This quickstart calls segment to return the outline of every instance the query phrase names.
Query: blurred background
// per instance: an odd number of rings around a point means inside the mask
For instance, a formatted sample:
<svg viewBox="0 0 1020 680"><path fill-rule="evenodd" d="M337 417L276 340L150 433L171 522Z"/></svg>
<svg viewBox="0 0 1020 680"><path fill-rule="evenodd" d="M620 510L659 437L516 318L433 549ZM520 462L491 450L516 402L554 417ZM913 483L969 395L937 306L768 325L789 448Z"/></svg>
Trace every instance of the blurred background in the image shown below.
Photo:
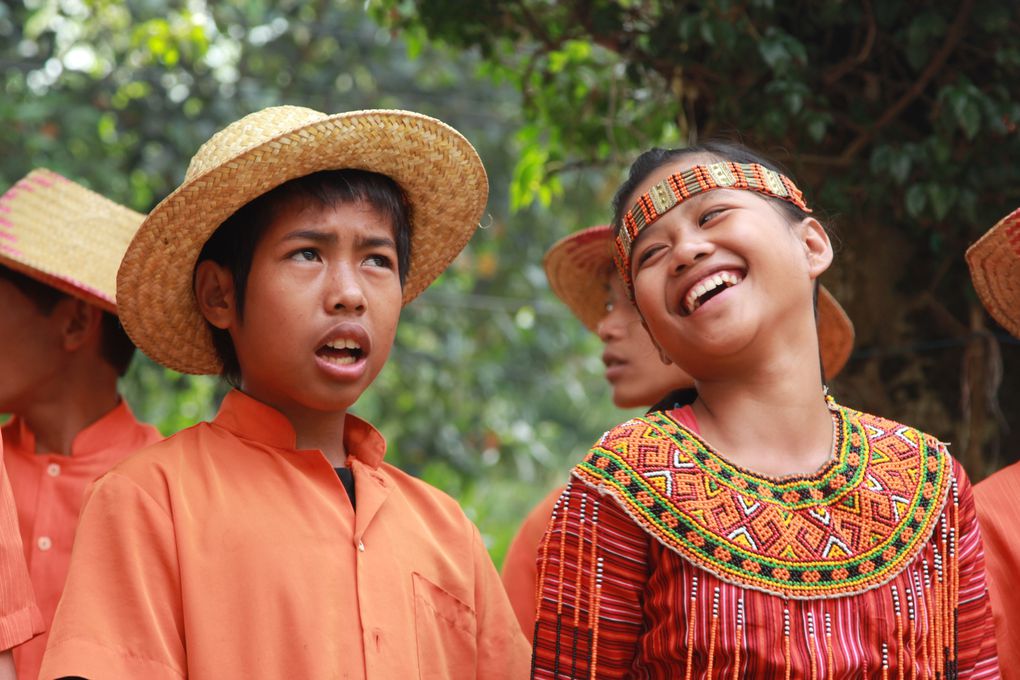
<svg viewBox="0 0 1020 680"><path fill-rule="evenodd" d="M742 141L785 164L838 240L837 263L824 279L857 325L857 350L831 389L840 402L915 425L948 441L975 481L1020 457L1020 345L986 315L971 288L963 254L965 247L1020 203L1020 6L995 0L846 2L587 0L428 0L312 1L304 0L5 0L0 6L0 190L36 167L46 166L138 211L148 211L180 183L190 157L212 133L253 110L286 102L331 113L362 108L404 108L432 115L456 127L477 147L489 173L492 195L481 229L449 272L404 311L391 362L354 410L381 428L391 445L386 459L457 497L479 526L498 565L521 518L567 471L600 433L632 414L614 409L602 373L600 343L550 294L540 262L547 247L570 231L609 220L609 201L634 157L649 146L679 146L716 136ZM217 378L182 376L138 356L122 387L135 412L168 434L213 415L226 388Z"/></svg>

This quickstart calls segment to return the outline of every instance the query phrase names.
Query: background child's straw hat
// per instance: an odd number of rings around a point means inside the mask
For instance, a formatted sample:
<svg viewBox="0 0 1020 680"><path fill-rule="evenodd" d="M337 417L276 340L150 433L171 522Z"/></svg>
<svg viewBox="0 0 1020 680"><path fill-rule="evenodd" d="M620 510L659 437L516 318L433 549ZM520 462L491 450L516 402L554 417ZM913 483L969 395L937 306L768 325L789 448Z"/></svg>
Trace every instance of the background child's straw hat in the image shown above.
<svg viewBox="0 0 1020 680"><path fill-rule="evenodd" d="M555 243L546 253L544 265L551 289L589 330L597 333L597 325L606 313L607 290L611 276L617 275L611 253L612 229L609 225L591 227L571 234ZM854 329L852 323L841 306L823 285L819 287L818 318L820 352L827 379L833 379L843 368L851 355L854 339Z"/></svg>
<svg viewBox="0 0 1020 680"><path fill-rule="evenodd" d="M974 286L987 310L1000 325L1016 337L1020 337L1020 209L1017 209L999 222L967 250L966 256Z"/></svg>
<svg viewBox="0 0 1020 680"><path fill-rule="evenodd" d="M118 265L132 237L143 220L143 215L122 206L50 170L35 169L0 196L0 263L53 287L116 314L116 278Z"/></svg>
<svg viewBox="0 0 1020 680"><path fill-rule="evenodd" d="M253 113L219 131L199 149L189 164L184 183L151 211L128 249L118 276L122 324L139 348L159 363L185 373L210 374L221 370L209 330L194 301L192 275L201 248L217 227L247 202L290 180L327 169L361 169L387 175L401 186L411 205L411 260L403 297L404 304L419 294L446 268L469 240L485 208L488 192L487 177L476 151L464 137L441 121L416 113L393 110L369 110L329 115L302 107L280 106Z"/></svg>

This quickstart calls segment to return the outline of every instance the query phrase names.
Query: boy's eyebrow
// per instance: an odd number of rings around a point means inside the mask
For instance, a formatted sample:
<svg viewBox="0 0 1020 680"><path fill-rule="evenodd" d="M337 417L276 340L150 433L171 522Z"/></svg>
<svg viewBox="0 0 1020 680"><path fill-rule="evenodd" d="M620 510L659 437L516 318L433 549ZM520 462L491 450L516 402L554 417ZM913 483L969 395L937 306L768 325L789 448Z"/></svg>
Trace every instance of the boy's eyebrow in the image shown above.
<svg viewBox="0 0 1020 680"><path fill-rule="evenodd" d="M296 230L283 235L281 241L295 240L308 240L319 243L326 244L334 244L337 240L336 235L332 233L310 229Z"/></svg>
<svg viewBox="0 0 1020 680"><path fill-rule="evenodd" d="M358 239L357 245L362 248L396 248L396 243L392 238L380 236L370 236Z"/></svg>

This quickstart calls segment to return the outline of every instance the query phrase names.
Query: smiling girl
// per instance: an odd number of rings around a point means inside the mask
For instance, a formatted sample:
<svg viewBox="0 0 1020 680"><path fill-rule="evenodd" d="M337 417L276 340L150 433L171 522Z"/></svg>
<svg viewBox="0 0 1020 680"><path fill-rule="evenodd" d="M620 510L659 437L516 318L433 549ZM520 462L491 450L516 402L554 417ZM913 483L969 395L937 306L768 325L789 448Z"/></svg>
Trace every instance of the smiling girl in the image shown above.
<svg viewBox="0 0 1020 680"><path fill-rule="evenodd" d="M826 396L820 363L816 315L818 278L833 261L832 243L793 182L771 164L743 148L723 143L681 150L652 149L637 159L614 201L614 256L621 277L661 353L693 375L699 398L690 406L631 419L606 433L574 471L539 552L540 608L534 644L533 677L894 677L998 677L981 548L967 475L937 439L899 423L845 408Z"/></svg>

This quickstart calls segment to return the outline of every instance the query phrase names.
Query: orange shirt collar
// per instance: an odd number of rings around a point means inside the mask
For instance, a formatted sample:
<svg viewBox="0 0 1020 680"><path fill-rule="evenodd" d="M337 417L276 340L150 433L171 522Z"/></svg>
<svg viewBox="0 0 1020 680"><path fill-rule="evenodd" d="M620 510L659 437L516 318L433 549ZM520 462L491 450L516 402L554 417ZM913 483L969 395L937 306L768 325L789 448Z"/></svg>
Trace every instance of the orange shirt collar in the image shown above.
<svg viewBox="0 0 1020 680"><path fill-rule="evenodd" d="M234 388L227 394L213 423L245 439L259 442L277 448L294 450L296 446L296 434L290 421L278 410ZM354 458L373 468L377 468L383 460L386 449L385 439L379 431L366 421L347 412L344 425L344 446L348 458Z"/></svg>
<svg viewBox="0 0 1020 680"><path fill-rule="evenodd" d="M121 441L130 440L135 436L136 429L143 426L137 420L125 400L121 399L116 406L100 418L77 433L72 441L71 456L77 458L83 458L93 455L104 454ZM15 416L4 426L5 435L9 438L8 444L12 449L16 447L29 452L35 452L36 437L22 418Z"/></svg>

